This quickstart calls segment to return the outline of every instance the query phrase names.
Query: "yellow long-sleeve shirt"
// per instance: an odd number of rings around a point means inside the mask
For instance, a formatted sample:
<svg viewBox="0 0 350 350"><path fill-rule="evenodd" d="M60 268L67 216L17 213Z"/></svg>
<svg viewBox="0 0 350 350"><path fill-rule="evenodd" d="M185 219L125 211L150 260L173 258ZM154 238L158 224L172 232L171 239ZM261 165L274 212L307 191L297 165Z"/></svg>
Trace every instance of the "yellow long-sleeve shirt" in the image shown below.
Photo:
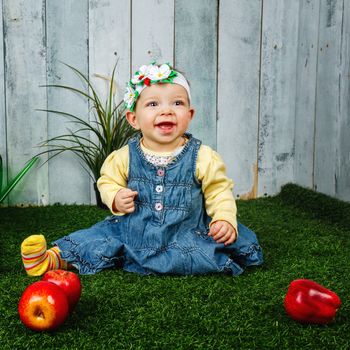
<svg viewBox="0 0 350 350"><path fill-rule="evenodd" d="M205 201L205 205L207 213L212 219L212 224L216 221L223 220L228 222L237 230L237 221L236 216L237 212L236 205L232 192L233 186L233 181L228 178L226 174L226 168L219 154L207 146L201 145L199 149L196 167L196 174L197 180L201 183ZM123 215L122 213L116 212L112 209L113 202L116 194L120 189L127 187L129 166L129 148L127 145L122 148L111 153L106 159L101 169L101 176L98 180L97 185L100 192L102 201L106 204L114 215ZM163 154L149 151L140 143L144 152L159 155Z"/></svg>

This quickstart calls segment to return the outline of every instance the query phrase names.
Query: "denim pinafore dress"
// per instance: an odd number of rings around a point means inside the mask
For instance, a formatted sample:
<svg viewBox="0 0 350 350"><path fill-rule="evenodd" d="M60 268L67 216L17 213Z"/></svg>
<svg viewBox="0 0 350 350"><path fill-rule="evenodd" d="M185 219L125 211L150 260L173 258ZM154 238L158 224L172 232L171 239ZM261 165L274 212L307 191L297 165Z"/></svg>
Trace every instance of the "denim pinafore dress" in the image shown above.
<svg viewBox="0 0 350 350"><path fill-rule="evenodd" d="M142 274L174 274L181 275L229 272L235 275L241 274L247 265L260 265L263 261L262 251L254 232L238 222L238 238L233 244L226 246L222 243L218 243L208 235L211 218L206 214L203 194L195 173L198 153L201 142L187 133L188 141L179 155L167 167L158 167L147 161L140 147L140 137L135 137L129 141L129 172L128 187L138 192L135 202L135 212L122 216L110 216L88 229L80 230L53 242L61 251L62 258L77 268L81 274L92 274L109 267L120 266L127 271Z"/></svg>

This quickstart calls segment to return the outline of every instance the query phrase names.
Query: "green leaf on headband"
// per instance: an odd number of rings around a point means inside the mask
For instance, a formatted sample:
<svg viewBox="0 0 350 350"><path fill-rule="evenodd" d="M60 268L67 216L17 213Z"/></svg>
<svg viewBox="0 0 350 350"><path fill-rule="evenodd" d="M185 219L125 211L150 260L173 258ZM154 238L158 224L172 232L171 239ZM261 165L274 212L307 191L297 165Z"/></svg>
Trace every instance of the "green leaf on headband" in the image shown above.
<svg viewBox="0 0 350 350"><path fill-rule="evenodd" d="M173 79L172 78L168 79L170 78L165 78L167 79L164 79L160 81L157 82L164 83L173 83Z"/></svg>

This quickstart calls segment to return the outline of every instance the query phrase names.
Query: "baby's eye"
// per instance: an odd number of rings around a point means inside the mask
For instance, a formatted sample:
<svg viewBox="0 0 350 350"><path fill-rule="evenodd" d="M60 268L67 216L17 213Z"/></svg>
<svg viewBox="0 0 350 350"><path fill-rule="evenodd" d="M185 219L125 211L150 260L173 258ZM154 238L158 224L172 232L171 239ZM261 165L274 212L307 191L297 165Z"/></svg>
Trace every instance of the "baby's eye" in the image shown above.
<svg viewBox="0 0 350 350"><path fill-rule="evenodd" d="M184 101L180 100L177 100L175 103L176 106L183 105L184 105Z"/></svg>
<svg viewBox="0 0 350 350"><path fill-rule="evenodd" d="M153 107L157 106L157 102L155 101L151 101L147 103L147 106Z"/></svg>

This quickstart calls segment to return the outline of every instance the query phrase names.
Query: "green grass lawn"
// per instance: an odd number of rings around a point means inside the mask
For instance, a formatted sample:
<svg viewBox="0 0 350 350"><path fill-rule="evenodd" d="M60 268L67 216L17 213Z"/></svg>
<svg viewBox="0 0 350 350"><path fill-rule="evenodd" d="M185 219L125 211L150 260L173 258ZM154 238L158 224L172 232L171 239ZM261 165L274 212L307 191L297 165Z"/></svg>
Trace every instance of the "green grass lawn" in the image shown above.
<svg viewBox="0 0 350 350"><path fill-rule="evenodd" d="M36 208L0 208L0 286L1 290L0 313L0 349L223 349L350 349L350 205L293 185L286 185L279 196L248 201L238 201L239 220L257 233L264 252L265 264L261 267L247 269L239 278L227 275L193 276L151 276L143 277L120 270L107 270L92 276L81 276L83 291L78 307L61 328L52 333L35 333L25 328L20 321L17 312L17 303L26 286L40 279L27 277L22 267L20 256L20 244L29 234L42 233L47 237L48 242L81 228L87 227L104 218L109 213L92 206L55 206ZM328 326L302 325L290 319L283 308L283 301L290 282L299 278L312 279L334 291L339 295L343 303L338 312L335 322Z"/></svg>

